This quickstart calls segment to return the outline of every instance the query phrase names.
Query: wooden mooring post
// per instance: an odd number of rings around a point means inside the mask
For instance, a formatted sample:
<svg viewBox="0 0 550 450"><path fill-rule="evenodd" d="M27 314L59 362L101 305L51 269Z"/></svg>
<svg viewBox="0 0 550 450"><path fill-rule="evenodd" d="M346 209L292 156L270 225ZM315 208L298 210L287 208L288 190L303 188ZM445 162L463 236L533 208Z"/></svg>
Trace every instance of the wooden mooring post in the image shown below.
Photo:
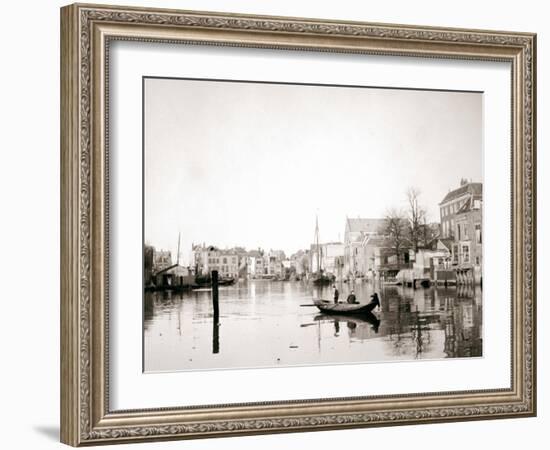
<svg viewBox="0 0 550 450"><path fill-rule="evenodd" d="M218 275L218 271L214 270L211 274L212 292L213 316L213 353L219 353L219 298Z"/></svg>
<svg viewBox="0 0 550 450"><path fill-rule="evenodd" d="M218 275L218 271L214 270L211 274L212 290L212 300L213 306L214 322L219 322L219 294Z"/></svg>

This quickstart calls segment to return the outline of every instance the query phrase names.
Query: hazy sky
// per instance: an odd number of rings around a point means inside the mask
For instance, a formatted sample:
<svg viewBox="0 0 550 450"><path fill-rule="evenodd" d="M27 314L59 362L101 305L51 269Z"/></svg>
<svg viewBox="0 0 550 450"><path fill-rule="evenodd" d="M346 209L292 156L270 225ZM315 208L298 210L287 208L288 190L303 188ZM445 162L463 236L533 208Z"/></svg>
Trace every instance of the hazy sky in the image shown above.
<svg viewBox="0 0 550 450"><path fill-rule="evenodd" d="M421 203L427 208L429 220L439 221L438 204L448 191L457 187L462 177L482 182L482 94L472 93L246 83L156 79L145 79L144 209L145 242L175 252L179 231L181 236L183 262L187 260L192 242L212 244L222 247L240 245L248 248L283 249L287 254L309 246L313 240L316 212L322 241L343 240L346 217L381 218L390 207L405 207L407 187L414 186L421 191Z"/></svg>

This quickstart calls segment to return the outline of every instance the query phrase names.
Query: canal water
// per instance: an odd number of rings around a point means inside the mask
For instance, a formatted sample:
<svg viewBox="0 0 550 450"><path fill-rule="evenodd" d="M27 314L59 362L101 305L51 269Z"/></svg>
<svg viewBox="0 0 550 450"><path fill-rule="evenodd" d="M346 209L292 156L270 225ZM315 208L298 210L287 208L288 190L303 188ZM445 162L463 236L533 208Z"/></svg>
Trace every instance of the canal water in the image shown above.
<svg viewBox="0 0 550 450"><path fill-rule="evenodd" d="M354 286L358 302L367 303L372 293L378 292L382 308L376 308L371 315L352 316L323 314L314 307L300 306L311 303L314 298L333 299L331 286L317 288L304 282L290 282L254 280L220 288L219 299L220 319L218 327L213 322L211 291L207 289L180 293L168 292L146 292L144 300L144 372L266 367L373 362L380 361L433 359L482 356L482 293L480 287L417 288L359 283ZM340 288L340 300L345 301L351 286L344 283Z"/></svg>

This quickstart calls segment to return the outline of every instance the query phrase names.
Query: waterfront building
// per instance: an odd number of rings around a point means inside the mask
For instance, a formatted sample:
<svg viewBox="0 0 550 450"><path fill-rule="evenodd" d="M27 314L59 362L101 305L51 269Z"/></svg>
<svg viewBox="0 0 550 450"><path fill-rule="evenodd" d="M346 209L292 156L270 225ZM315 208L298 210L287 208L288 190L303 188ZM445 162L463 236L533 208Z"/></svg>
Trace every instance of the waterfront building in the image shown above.
<svg viewBox="0 0 550 450"><path fill-rule="evenodd" d="M157 250L153 248L153 263L152 272L155 273L166 269L172 265L172 259L170 251L162 250Z"/></svg>
<svg viewBox="0 0 550 450"><path fill-rule="evenodd" d="M239 253L234 249L220 249L214 246L207 246L203 245L193 245L192 250L192 265L195 269L197 275L208 276L216 269L221 277L227 277L238 278L239 274Z"/></svg>
<svg viewBox="0 0 550 450"><path fill-rule="evenodd" d="M414 256L412 267L415 279L426 279L435 280L435 275L437 270L442 270L448 268L450 263L451 257L450 258L451 253L447 247L443 245L438 245L437 241L431 248L422 248L418 250Z"/></svg>
<svg viewBox="0 0 550 450"><path fill-rule="evenodd" d="M482 183L469 182L462 179L460 187L449 192L439 204L440 211L441 233L441 238L455 238L456 231L456 217L462 207L469 201L473 207L480 208L482 197Z"/></svg>
<svg viewBox="0 0 550 450"><path fill-rule="evenodd" d="M247 274L248 278L254 279L263 277L265 272L264 265L264 254L263 250L252 250L247 253Z"/></svg>
<svg viewBox="0 0 550 450"><path fill-rule="evenodd" d="M265 273L268 277L283 278L285 277L285 272L283 262L286 258L284 251L280 250L270 250L264 257L264 269Z"/></svg>
<svg viewBox="0 0 550 450"><path fill-rule="evenodd" d="M410 250L405 245L397 256L390 239L382 235L372 235L364 237L358 250L355 258L356 268L356 273L370 281L380 279L388 281L394 279L399 271L403 269L411 268Z"/></svg>
<svg viewBox="0 0 550 450"><path fill-rule="evenodd" d="M192 269L176 264L155 274L152 281L156 287L160 288L169 289L188 288L194 285L195 279Z"/></svg>
<svg viewBox="0 0 550 450"><path fill-rule="evenodd" d="M441 224L442 237L448 239L445 245L450 246L451 258L451 264L458 284L482 283L482 275L482 183L474 183L463 181L460 187L448 193L440 204Z"/></svg>
<svg viewBox="0 0 550 450"><path fill-rule="evenodd" d="M378 236L382 236L384 232L385 220L376 218L346 218L346 222L344 238L344 275L350 277L360 277L365 276L365 268L369 264L364 258L366 257L363 248L363 243L366 238Z"/></svg>
<svg viewBox="0 0 550 450"><path fill-rule="evenodd" d="M456 227L455 242L453 243L452 258L452 262L456 267L458 283L481 283L482 279L482 201L472 201L468 200L456 214Z"/></svg>

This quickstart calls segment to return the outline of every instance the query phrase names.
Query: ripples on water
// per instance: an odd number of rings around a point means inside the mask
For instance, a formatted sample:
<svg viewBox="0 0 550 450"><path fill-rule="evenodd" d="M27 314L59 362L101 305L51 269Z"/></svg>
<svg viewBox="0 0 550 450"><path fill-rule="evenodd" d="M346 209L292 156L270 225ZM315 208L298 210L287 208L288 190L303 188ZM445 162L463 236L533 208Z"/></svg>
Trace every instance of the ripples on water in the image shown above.
<svg viewBox="0 0 550 450"><path fill-rule="evenodd" d="M379 293L382 307L375 310L373 315L349 316L321 314L315 307L300 307L319 297L330 299L332 295L330 286L320 290L302 282L248 281L220 288L220 324L217 328L212 321L211 291L207 289L180 293L164 292L146 293L144 301L144 370L148 372L190 370L372 362L377 361L478 357L482 355L482 293L480 288L420 288L416 290L398 286L375 286L366 283L355 285L357 299L362 303L367 302L374 291ZM345 283L340 290L340 299L345 301L349 288Z"/></svg>

